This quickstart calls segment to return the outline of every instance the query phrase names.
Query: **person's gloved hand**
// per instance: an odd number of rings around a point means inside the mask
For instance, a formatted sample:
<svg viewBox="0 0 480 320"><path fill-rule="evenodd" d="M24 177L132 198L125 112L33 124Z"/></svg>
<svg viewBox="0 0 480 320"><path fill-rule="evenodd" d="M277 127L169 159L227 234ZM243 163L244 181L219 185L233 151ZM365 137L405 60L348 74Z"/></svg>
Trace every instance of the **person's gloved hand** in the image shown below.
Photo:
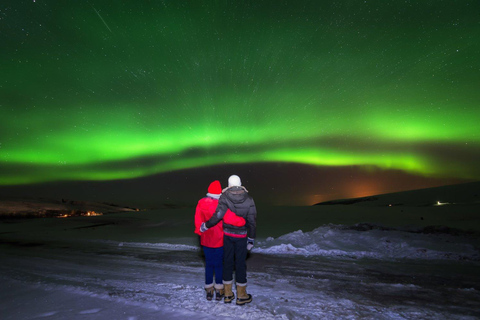
<svg viewBox="0 0 480 320"><path fill-rule="evenodd" d="M254 244L254 239L250 238L248 238L247 241L247 250L249 251L253 248Z"/></svg>
<svg viewBox="0 0 480 320"><path fill-rule="evenodd" d="M205 222L201 224L200 228L200 232L202 232L202 233L208 230L209 228L206 227Z"/></svg>

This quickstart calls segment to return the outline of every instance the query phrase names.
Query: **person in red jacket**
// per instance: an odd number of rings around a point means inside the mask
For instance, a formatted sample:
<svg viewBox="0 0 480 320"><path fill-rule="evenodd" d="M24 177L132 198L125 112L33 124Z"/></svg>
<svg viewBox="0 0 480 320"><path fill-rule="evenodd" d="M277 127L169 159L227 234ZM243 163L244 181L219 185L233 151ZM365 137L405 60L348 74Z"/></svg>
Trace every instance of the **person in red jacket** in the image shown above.
<svg viewBox="0 0 480 320"><path fill-rule="evenodd" d="M221 300L224 296L223 273L223 242L224 236L223 227L223 223L221 222L204 232L200 232L200 226L205 222L209 220L215 212L218 204L218 200L222 192L220 181L216 180L209 184L207 196L199 200L196 208L195 217L195 231L200 237L200 243L203 249L206 261L205 268L205 287L207 300L212 300L214 292L216 293L216 300ZM240 227L245 225L245 219L236 215L233 211L228 211L222 220L231 225L235 225ZM215 284L213 280L215 274Z"/></svg>

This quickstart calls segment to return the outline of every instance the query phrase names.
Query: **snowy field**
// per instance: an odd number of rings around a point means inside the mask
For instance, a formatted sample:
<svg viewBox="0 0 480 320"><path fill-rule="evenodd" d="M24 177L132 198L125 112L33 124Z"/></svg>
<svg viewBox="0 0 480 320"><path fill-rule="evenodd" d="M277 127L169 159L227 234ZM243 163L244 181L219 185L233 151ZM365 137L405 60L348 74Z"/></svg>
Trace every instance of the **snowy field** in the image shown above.
<svg viewBox="0 0 480 320"><path fill-rule="evenodd" d="M189 208L113 214L96 217L83 217L64 219L39 219L4 221L0 223L0 280L3 288L0 292L0 313L2 319L122 319L243 319L480 319L480 233L477 203L440 206L402 206L388 207L371 204L280 208L269 207L259 208L257 244L247 260L248 274L248 291L254 298L252 303L245 306L205 300L203 286L203 259L193 227L193 209Z"/></svg>

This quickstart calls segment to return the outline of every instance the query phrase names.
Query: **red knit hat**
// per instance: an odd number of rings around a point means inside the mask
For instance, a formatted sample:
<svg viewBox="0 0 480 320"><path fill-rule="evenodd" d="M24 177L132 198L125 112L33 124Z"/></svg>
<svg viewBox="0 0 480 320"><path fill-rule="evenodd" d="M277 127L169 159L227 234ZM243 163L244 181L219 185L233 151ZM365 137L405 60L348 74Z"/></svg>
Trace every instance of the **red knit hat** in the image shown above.
<svg viewBox="0 0 480 320"><path fill-rule="evenodd" d="M220 182L217 179L210 184L208 189L208 193L213 194L221 194L222 192L222 190Z"/></svg>

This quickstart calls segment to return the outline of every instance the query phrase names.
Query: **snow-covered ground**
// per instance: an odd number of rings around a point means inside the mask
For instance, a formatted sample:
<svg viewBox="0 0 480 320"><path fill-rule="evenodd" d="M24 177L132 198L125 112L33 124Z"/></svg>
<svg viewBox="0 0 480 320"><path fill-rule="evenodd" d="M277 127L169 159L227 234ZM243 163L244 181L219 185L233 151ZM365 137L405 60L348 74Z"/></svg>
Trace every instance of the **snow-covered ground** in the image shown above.
<svg viewBox="0 0 480 320"><path fill-rule="evenodd" d="M247 261L248 273L248 291L254 298L252 303L245 306L205 300L203 288L203 258L193 231L193 214L189 208L146 212L117 214L88 218L20 220L8 223L0 223L0 313L2 319L186 319L374 319L479 319L480 315L480 242L478 231L477 206L442 208L363 208L352 206L319 206L304 208L272 208L259 211L259 238ZM296 223L287 223L293 211Z"/></svg>

